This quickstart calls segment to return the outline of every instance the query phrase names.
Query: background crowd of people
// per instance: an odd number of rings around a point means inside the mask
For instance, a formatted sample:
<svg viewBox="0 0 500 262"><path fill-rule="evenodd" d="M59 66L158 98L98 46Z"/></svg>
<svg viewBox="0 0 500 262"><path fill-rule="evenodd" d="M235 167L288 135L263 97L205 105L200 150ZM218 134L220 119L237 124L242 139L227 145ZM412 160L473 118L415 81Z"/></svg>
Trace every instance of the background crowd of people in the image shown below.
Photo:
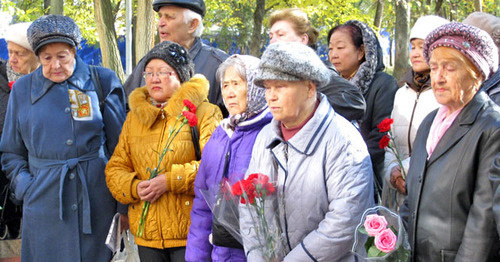
<svg viewBox="0 0 500 262"><path fill-rule="evenodd" d="M30 23L12 24L7 37L9 61L0 61L1 184L10 191L2 210L8 228L5 236L22 238L21 261L110 261L113 255L104 243L114 215L119 212L123 228L134 235L141 261L264 261L256 233L252 229L252 210L243 204L239 206L239 227L242 243L228 233L213 214L206 192L218 189L222 181L233 183L255 173L267 174L276 187L279 203L271 212L279 218L284 246L284 261L354 261L358 258L351 252L356 228L365 210L376 205L383 205L399 214L408 233L412 261L500 261L500 140L499 75L500 18L482 13L472 13L462 24L431 15L420 17L410 31L411 69L398 81L386 72L379 40L369 25L353 19L330 29L328 35L328 62L322 62L315 50L319 34L302 10L294 8L273 11L269 19L269 43L261 58L237 54L228 56L224 51L201 43L205 1L155 0L152 7L159 16L158 31L161 41L144 56L123 85L114 72L107 68L86 65L75 53L83 37L77 24L66 15L46 15ZM381 144L385 134L379 130L379 123L392 117L393 152Z"/></svg>

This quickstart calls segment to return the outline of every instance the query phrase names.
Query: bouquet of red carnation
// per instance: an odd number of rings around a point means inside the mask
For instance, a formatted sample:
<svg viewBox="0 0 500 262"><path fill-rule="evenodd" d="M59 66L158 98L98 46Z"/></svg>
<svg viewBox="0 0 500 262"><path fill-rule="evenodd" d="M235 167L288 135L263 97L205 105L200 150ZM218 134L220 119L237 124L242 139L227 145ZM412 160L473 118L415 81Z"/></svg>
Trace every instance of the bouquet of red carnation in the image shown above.
<svg viewBox="0 0 500 262"><path fill-rule="evenodd" d="M356 228L355 235L355 241L351 251L357 256L365 260L376 261L409 261L410 247L408 241L408 237L400 217L388 209L382 206L376 206L365 211L360 222Z"/></svg>
<svg viewBox="0 0 500 262"><path fill-rule="evenodd" d="M278 216L277 203L277 194L275 185L269 181L269 176L259 173L255 173L231 185L227 179L223 180L216 198L216 203L211 203L213 198L208 196L207 192L202 192L205 199L214 212L214 216L220 224L224 226L229 233L243 245L243 242L252 243L251 250L258 249L262 255L262 259L266 261L281 261L285 254L285 248ZM238 203L244 204L246 209L251 217L252 224L244 234L240 233L239 212ZM248 235L256 236L251 239L247 238Z"/></svg>
<svg viewBox="0 0 500 262"><path fill-rule="evenodd" d="M160 169L161 164L163 159L168 152L171 151L170 146L172 142L180 131L184 125L188 124L189 126L194 127L197 125L196 106L189 100L186 99L182 102L184 103L184 107L181 113L177 116L176 121L172 127L169 127L169 132L166 144L164 148L161 152L154 152L158 153L159 157L158 163L156 167L151 170L148 166L147 171L150 175L149 179L151 179L162 173L165 169ZM137 233L137 236L142 237L143 235L146 219L149 210L150 202L146 201L143 205ZM177 128L177 126L180 121L180 124Z"/></svg>
<svg viewBox="0 0 500 262"><path fill-rule="evenodd" d="M388 133L383 136L379 142L379 146L382 150L383 149L389 148L393 153L396 157L399 166L404 180L406 180L406 173L400 154L398 153L394 138L394 137L391 131L391 127L394 121L390 118L386 118L378 125L377 126L379 129L380 134L381 133Z"/></svg>

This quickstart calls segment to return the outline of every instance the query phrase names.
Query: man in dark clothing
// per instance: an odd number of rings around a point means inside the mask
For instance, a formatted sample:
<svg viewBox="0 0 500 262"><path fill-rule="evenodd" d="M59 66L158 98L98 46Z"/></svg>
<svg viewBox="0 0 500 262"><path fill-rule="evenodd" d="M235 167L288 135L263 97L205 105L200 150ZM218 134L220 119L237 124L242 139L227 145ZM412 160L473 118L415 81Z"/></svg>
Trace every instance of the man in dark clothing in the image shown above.
<svg viewBox="0 0 500 262"><path fill-rule="evenodd" d="M171 41L179 44L189 50L189 54L195 65L195 73L203 74L208 80L210 84L210 88L208 98L211 103L218 105L225 118L228 114L221 97L220 85L216 79L215 73L218 67L228 56L225 52L217 48L211 47L203 43L200 38L204 28L202 21L206 11L204 0L198 0L190 1L184 0L155 0L153 3L153 9L159 14L158 29L161 41ZM142 59L135 68L125 83L124 87L127 97L135 88L146 85L142 76L145 64Z"/></svg>

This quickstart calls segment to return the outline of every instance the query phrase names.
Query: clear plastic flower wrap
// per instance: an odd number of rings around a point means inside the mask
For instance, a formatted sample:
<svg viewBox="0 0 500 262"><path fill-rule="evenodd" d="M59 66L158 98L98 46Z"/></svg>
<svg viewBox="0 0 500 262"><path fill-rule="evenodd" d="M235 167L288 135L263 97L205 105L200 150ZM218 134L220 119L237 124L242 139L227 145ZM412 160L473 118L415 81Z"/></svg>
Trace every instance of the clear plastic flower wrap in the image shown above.
<svg viewBox="0 0 500 262"><path fill-rule="evenodd" d="M359 224L355 230L355 240L351 251L359 258L368 261L410 261L410 246L408 240L408 235L403 225L402 219L397 214L382 206L377 206L367 209L364 213Z"/></svg>
<svg viewBox="0 0 500 262"><path fill-rule="evenodd" d="M246 245L248 249L247 252L256 250L261 256L262 261L282 261L286 251L280 225L278 206L278 199L275 184L270 182L268 176L261 174L251 174L248 178L232 183L226 179L223 179L216 193L211 189L201 192L212 211L214 215L214 220L221 225L239 242ZM250 218L251 223L247 225L240 225L240 209ZM240 233L240 229L245 230Z"/></svg>

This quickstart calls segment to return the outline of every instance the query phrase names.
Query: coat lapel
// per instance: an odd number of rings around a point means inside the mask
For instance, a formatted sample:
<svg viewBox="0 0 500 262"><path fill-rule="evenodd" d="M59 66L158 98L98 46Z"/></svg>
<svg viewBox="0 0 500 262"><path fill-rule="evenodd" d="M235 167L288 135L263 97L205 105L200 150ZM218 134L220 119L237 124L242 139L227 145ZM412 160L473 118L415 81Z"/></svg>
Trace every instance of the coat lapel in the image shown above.
<svg viewBox="0 0 500 262"><path fill-rule="evenodd" d="M478 92L468 104L464 108L457 117L457 118L454 122L446 132L438 143L435 149L428 162L429 166L442 156L461 140L469 131L472 125L476 120L478 115L486 100L484 92Z"/></svg>
<svg viewBox="0 0 500 262"><path fill-rule="evenodd" d="M322 139L324 134L329 127L334 117L335 113L333 109L330 105L325 95L318 93L320 97L320 103L313 116L310 121L307 122L297 134L288 140L288 144L301 154L310 155L313 153L316 147Z"/></svg>
<svg viewBox="0 0 500 262"><path fill-rule="evenodd" d="M94 90L90 89L91 85L85 83L90 79L90 74L89 67L77 56L75 56L75 68L73 73L66 81L73 86L78 89L82 91L89 90ZM39 99L47 93L54 85L58 84L48 79L43 76L42 67L40 66L37 70L32 73L31 98L32 104L36 103Z"/></svg>

